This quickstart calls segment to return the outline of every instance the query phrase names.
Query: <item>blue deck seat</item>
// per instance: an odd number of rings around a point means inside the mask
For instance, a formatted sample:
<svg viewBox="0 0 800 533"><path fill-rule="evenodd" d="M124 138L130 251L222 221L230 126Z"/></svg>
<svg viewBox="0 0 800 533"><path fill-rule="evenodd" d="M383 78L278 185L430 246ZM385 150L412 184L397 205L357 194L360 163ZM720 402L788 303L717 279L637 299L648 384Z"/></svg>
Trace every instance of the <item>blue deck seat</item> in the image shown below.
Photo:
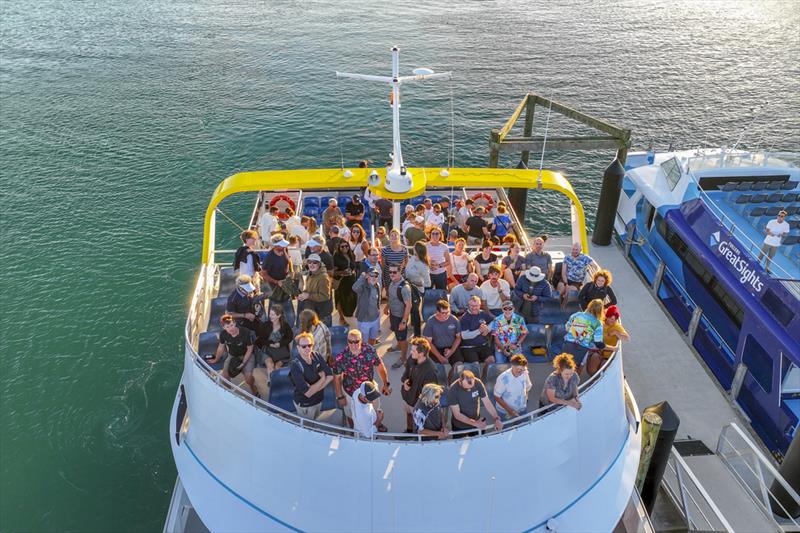
<svg viewBox="0 0 800 533"><path fill-rule="evenodd" d="M781 190L794 190L799 182L791 181L787 181L781 184Z"/></svg>
<svg viewBox="0 0 800 533"><path fill-rule="evenodd" d="M770 216L774 216L778 214L782 209L781 207L775 206L771 206L773 207L768 207L765 212L765 215Z"/></svg>
<svg viewBox="0 0 800 533"><path fill-rule="evenodd" d="M322 196L320 197L319 198L319 205L322 211L328 207L328 203L331 198L336 198L332 196Z"/></svg>
<svg viewBox="0 0 800 533"><path fill-rule="evenodd" d="M742 204L749 203L751 196L746 194L742 194L735 196L734 204Z"/></svg>
<svg viewBox="0 0 800 533"><path fill-rule="evenodd" d="M416 206L423 203L426 197L422 196L418 196L411 199L411 205Z"/></svg>
<svg viewBox="0 0 800 533"><path fill-rule="evenodd" d="M726 183L720 187L720 191L721 190L725 192L729 192L735 190L737 186L736 182L728 182Z"/></svg>
<svg viewBox="0 0 800 533"><path fill-rule="evenodd" d="M750 211L749 216L754 217L759 217L765 214L766 208L764 207L755 207Z"/></svg>
<svg viewBox="0 0 800 533"><path fill-rule="evenodd" d="M753 182L742 182L737 185L736 190L741 191L748 191L752 190Z"/></svg>
<svg viewBox="0 0 800 533"><path fill-rule="evenodd" d="M783 182L781 181L770 181L766 183L766 190L774 191L776 190L780 190L782 186Z"/></svg>
<svg viewBox="0 0 800 533"><path fill-rule="evenodd" d="M552 299L550 300L545 300L540 314L540 322L547 325L556 324L565 324L566 322L572 314L578 311L578 302L571 302L567 304L566 308L562 310L558 299Z"/></svg>
<svg viewBox="0 0 800 533"><path fill-rule="evenodd" d="M781 202L783 194L778 192L777 193L773 193L768 195L766 201L768 203L774 203Z"/></svg>
<svg viewBox="0 0 800 533"><path fill-rule="evenodd" d="M434 194L436 195L429 195L428 197L432 202L433 203L437 203L441 201L442 197L442 195Z"/></svg>
<svg viewBox="0 0 800 533"><path fill-rule="evenodd" d="M321 217L320 211L318 207L304 207L302 213L303 215L316 219Z"/></svg>
<svg viewBox="0 0 800 533"><path fill-rule="evenodd" d="M480 378L481 372L480 363L471 363L461 362L456 364L453 368L453 379L457 380L460 374L463 370L471 370L476 377Z"/></svg>
<svg viewBox="0 0 800 533"><path fill-rule="evenodd" d="M208 331L200 334L198 344L198 354L203 357L215 354L219 343L218 331ZM217 364L222 368L222 364L221 362Z"/></svg>
<svg viewBox="0 0 800 533"><path fill-rule="evenodd" d="M435 306L438 301L443 299L448 301L448 296L446 291L441 289L427 289L424 294L421 308L422 320L425 321L432 316L436 310Z"/></svg>
<svg viewBox="0 0 800 533"><path fill-rule="evenodd" d="M315 196L305 196L303 200L303 207L305 208L312 207L319 208L320 204L319 197Z"/></svg>
<svg viewBox="0 0 800 533"><path fill-rule="evenodd" d="M794 205L790 205L785 208L786 211L788 216L797 215L799 211L800 213L800 206Z"/></svg>
<svg viewBox="0 0 800 533"><path fill-rule="evenodd" d="M214 298L211 302L207 331L212 331L216 332L222 330L219 320L225 312L227 301L227 295Z"/></svg>
<svg viewBox="0 0 800 533"><path fill-rule="evenodd" d="M786 222L788 222L792 230L800 228L800 220L790 220Z"/></svg>
<svg viewBox="0 0 800 533"><path fill-rule="evenodd" d="M547 330L545 325L537 323L526 324L528 332L521 347L522 355L524 355L529 362L541 362L543 359L533 356L532 351L533 347L541 347L546 349L547 345Z"/></svg>
<svg viewBox="0 0 800 533"><path fill-rule="evenodd" d="M784 238L784 239L782 243L784 246L791 246L796 245L799 241L800 243L800 236L796 235L789 235Z"/></svg>
<svg viewBox="0 0 800 533"><path fill-rule="evenodd" d="M287 411L294 413L295 409L293 398L294 388L289 377L289 367L284 367L273 371L270 377L270 386L268 400L269 403Z"/></svg>
<svg viewBox="0 0 800 533"><path fill-rule="evenodd" d="M787 193L783 194L781 201L784 203L789 203L796 202L798 199L798 193L794 193L790 192L791 193Z"/></svg>
<svg viewBox="0 0 800 533"><path fill-rule="evenodd" d="M344 210L349 203L350 203L352 196L350 195L340 195L337 199L339 209L341 210L344 215Z"/></svg>
<svg viewBox="0 0 800 533"><path fill-rule="evenodd" d="M230 294L233 290L235 285L235 277L234 271L232 267L225 267L220 270L219 291L220 296L224 295L226 296Z"/></svg>
<svg viewBox="0 0 800 533"><path fill-rule="evenodd" d="M749 202L750 203L761 203L766 201L767 195L763 194L755 194L750 197Z"/></svg>

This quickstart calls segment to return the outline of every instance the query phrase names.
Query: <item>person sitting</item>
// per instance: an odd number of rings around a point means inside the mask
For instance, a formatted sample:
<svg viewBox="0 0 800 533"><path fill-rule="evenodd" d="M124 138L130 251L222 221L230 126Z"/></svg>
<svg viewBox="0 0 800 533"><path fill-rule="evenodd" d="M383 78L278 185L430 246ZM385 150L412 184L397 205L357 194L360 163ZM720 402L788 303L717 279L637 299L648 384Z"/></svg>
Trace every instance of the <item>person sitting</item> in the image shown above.
<svg viewBox="0 0 800 533"><path fill-rule="evenodd" d="M520 252L521 249L518 243L514 242L508 246L508 254L501 260L502 276L509 284L512 289L515 288L516 282L522 272L526 270L526 264L525 259Z"/></svg>
<svg viewBox="0 0 800 533"><path fill-rule="evenodd" d="M546 379L542 393L540 397L540 408L553 404L570 406L577 410L581 409L582 405L579 399L579 393L578 388L580 380L573 357L567 353L562 353L554 358L553 363L554 370Z"/></svg>
<svg viewBox="0 0 800 533"><path fill-rule="evenodd" d="M332 335L328 326L321 321L316 313L310 309L306 309L299 313L299 333L309 333L313 336L316 352L323 356L330 366L332 362Z"/></svg>
<svg viewBox="0 0 800 533"><path fill-rule="evenodd" d="M306 261L308 272L305 282L304 291L297 296L298 304L298 312L307 309L312 309L326 325L332 325L332 319L333 307L332 300L333 294L331 280L322 262L321 257L317 254L311 254Z"/></svg>
<svg viewBox="0 0 800 533"><path fill-rule="evenodd" d="M351 407L353 426L358 433L367 438L372 438L376 431L381 432L387 431L386 427L382 424L384 416L383 411L375 406L375 402L380 398L380 394L374 381L369 380L361 383L349 398L349 404Z"/></svg>
<svg viewBox="0 0 800 533"><path fill-rule="evenodd" d="M457 223L455 215L449 215L446 221L441 227L443 234L448 237L448 244L450 244L450 237L453 236L452 242L453 241L458 238L465 237L465 234L462 235L461 225Z"/></svg>
<svg viewBox="0 0 800 533"><path fill-rule="evenodd" d="M528 394L532 386L528 368L528 360L522 355L518 354L511 357L511 367L500 374L497 379L493 392L497 406L497 410L503 420L513 419L526 413L527 409Z"/></svg>
<svg viewBox="0 0 800 533"><path fill-rule="evenodd" d="M489 239L483 241L481 248L481 252L476 254L473 260L479 276L479 280L483 281L487 279L490 266L494 265L498 263L498 256L492 252L493 244Z"/></svg>
<svg viewBox="0 0 800 533"><path fill-rule="evenodd" d="M606 348L603 339L603 300L595 299L588 303L585 311L576 312L567 320L563 351L579 359L577 371L579 375L590 351L598 351Z"/></svg>
<svg viewBox="0 0 800 533"><path fill-rule="evenodd" d="M461 326L459 320L450 314L450 304L445 300L439 300L436 304L436 313L427 320L423 329L423 336L431 343L430 350L436 360L441 364L453 364L462 361L459 347L461 340Z"/></svg>
<svg viewBox="0 0 800 533"><path fill-rule="evenodd" d="M478 282L478 275L473 272L467 275L463 282L452 289L450 295L451 312L457 316L460 316L466 312L468 303L472 297L478 297L481 302L481 306L484 308L486 307L484 294L481 288L477 286Z"/></svg>
<svg viewBox="0 0 800 533"><path fill-rule="evenodd" d="M603 341L606 346L600 353L595 352L590 355L587 365L587 375L590 376L597 372L604 362L610 358L619 348L622 342L630 340L630 336L622 325L619 309L616 305L610 305L605 312L605 317L603 325Z"/></svg>
<svg viewBox="0 0 800 533"><path fill-rule="evenodd" d="M617 299L611 287L612 279L611 273L608 270L603 269L596 271L593 276L593 280L585 284L580 291L578 296L580 308L584 310L591 300L598 299L603 301L605 307L617 304Z"/></svg>
<svg viewBox="0 0 800 533"><path fill-rule="evenodd" d="M332 277L333 269L333 257L324 246L324 239L319 236L313 236L308 242L304 254L306 261L311 254L315 254L319 256L327 274Z"/></svg>
<svg viewBox="0 0 800 533"><path fill-rule="evenodd" d="M552 289L545 276L538 266L533 266L519 278L513 292L513 299L520 315L525 319L526 323L538 323L541 310L544 300L552 298Z"/></svg>
<svg viewBox="0 0 800 533"><path fill-rule="evenodd" d="M292 359L289 376L294 388L293 402L297 413L301 417L313 420L317 419L321 411L321 405L323 400L325 387L333 380L333 374L323 355L315 350L315 344L313 334L304 332L297 335L295 341L299 356Z"/></svg>
<svg viewBox="0 0 800 533"><path fill-rule="evenodd" d="M483 382L476 377L472 371L464 368L456 381L449 385L447 399L452 413L452 427L454 431L473 430L468 433L453 436L457 438L472 436L478 434L478 430L484 430L487 426L486 422L481 416L481 403L494 419L494 426L496 430L502 429L502 422L494 406L489 399Z"/></svg>
<svg viewBox="0 0 800 533"><path fill-rule="evenodd" d="M547 252L544 251L544 247L547 235L542 235L537 237L533 240L532 251L526 255L525 260L527 270L528 269L533 266L538 266L543 273L544 273L549 281L553 276L553 261L551 255Z"/></svg>
<svg viewBox="0 0 800 533"><path fill-rule="evenodd" d="M279 221L277 216L278 214L278 210L277 206L272 206L262 215L259 222L260 234L260 238L262 242L262 246L266 247L270 241L272 234L278 230Z"/></svg>
<svg viewBox="0 0 800 533"><path fill-rule="evenodd" d="M291 269L295 272L301 271L303 263L303 254L301 250L301 239L296 235L288 236L289 247L288 245L286 252L292 265Z"/></svg>
<svg viewBox="0 0 800 533"><path fill-rule="evenodd" d="M258 239L258 233L253 230L246 230L239 235L243 244L236 251L233 263L234 273L238 275L247 275L254 279L254 284L258 284L257 274L261 271L260 259L255 251L256 240Z"/></svg>
<svg viewBox="0 0 800 533"><path fill-rule="evenodd" d="M450 436L445 424L445 412L441 406L441 398L444 388L436 383L426 383L422 388L417 402L414 407L412 416L415 428L418 433L426 437L443 440Z"/></svg>
<svg viewBox="0 0 800 533"><path fill-rule="evenodd" d="M419 241L424 241L427 237L424 231L424 218L419 215L412 220L414 221L413 225L408 227L404 234L405 241L407 246L412 246Z"/></svg>
<svg viewBox="0 0 800 533"><path fill-rule="evenodd" d="M413 253L410 254L404 272L404 276L410 285L412 292L412 307L410 317L414 336L421 336L421 304L426 289L431 287L432 277L430 272L428 250L424 242L420 241L413 246Z"/></svg>
<svg viewBox="0 0 800 533"><path fill-rule="evenodd" d="M250 330L255 332L257 325L257 305L263 297L256 296L257 289L249 275L241 275L236 278L236 284L235 288L226 300L226 313L236 319L237 324Z"/></svg>
<svg viewBox="0 0 800 533"><path fill-rule="evenodd" d="M595 268L599 268L596 262L589 256L581 253L581 243L574 243L571 250L571 254L565 257L562 266L561 279L558 285L557 290L561 296L562 306L565 306L567 301L569 288L571 286L579 290L582 288L588 267L593 265Z"/></svg>
<svg viewBox="0 0 800 533"><path fill-rule="evenodd" d="M511 295L509 283L505 279L500 279L501 271L497 265L493 264L489 266L487 278L480 287L486 301L488 311L497 317L502 313L501 309L506 301L511 303Z"/></svg>
<svg viewBox="0 0 800 533"><path fill-rule="evenodd" d="M368 272L362 272L352 287L357 299L355 314L358 329L363 337L370 345L376 345L380 332L380 304L381 298L380 269L376 267Z"/></svg>
<svg viewBox="0 0 800 533"><path fill-rule="evenodd" d="M306 234L305 229L302 225L302 221L300 216L298 216L292 208L288 207L286 210L287 217L284 221L287 236L296 235L300 236Z"/></svg>
<svg viewBox="0 0 800 533"><path fill-rule="evenodd" d="M285 318L283 308L279 306L271 306L268 311L268 320L258 324L257 335L257 346L266 356L265 364L267 372L267 380L269 384L272 371L282 367L289 361L291 354L289 346L295 334Z"/></svg>
<svg viewBox="0 0 800 533"><path fill-rule="evenodd" d="M334 374L334 382L338 404L344 408L344 410L348 425L352 425L352 404L351 400L355 392L363 382L373 380L376 368L383 383L382 392L388 396L392 391L388 377L388 373L381 359L373 347L367 343L362 342L362 337L360 331L352 328L347 335L347 347L342 351L334 356L334 361L332 367Z"/></svg>
<svg viewBox="0 0 800 533"><path fill-rule="evenodd" d="M351 202L346 205L345 210L346 223L349 228L356 224L362 224L365 212L365 207L361 200L360 195L356 194L352 196Z"/></svg>
<svg viewBox="0 0 800 533"><path fill-rule="evenodd" d="M483 302L479 296L473 295L469 298L467 310L460 319L462 341L460 346L461 358L465 363L472 363L491 364L495 362L490 325L495 317L481 309Z"/></svg>
<svg viewBox="0 0 800 533"><path fill-rule="evenodd" d="M514 304L510 300L503 302L502 313L491 322L489 328L491 333L495 339L495 361L499 363L507 363L510 356L521 353L521 347L528 332L524 319L519 315L514 312Z"/></svg>
<svg viewBox="0 0 800 533"><path fill-rule="evenodd" d="M338 201L334 198L330 198L328 201L328 207L322 212L322 223L324 235L329 235L330 230L340 219L343 215L338 206Z"/></svg>
<svg viewBox="0 0 800 533"><path fill-rule="evenodd" d="M221 317L220 322L223 328L219 335L219 343L214 356L206 358L209 364L215 364L227 353L224 363L222 375L225 379L235 378L239 373L243 373L245 381L255 396L260 397L255 385L253 374L255 363L254 351L256 340L253 331L247 328L238 326L231 315L226 314Z"/></svg>
<svg viewBox="0 0 800 533"><path fill-rule="evenodd" d="M466 240L457 236L453 241L452 245L453 249L450 253L451 269L451 278L448 288L453 288L453 283L463 283L469 274L474 271L474 266L470 257L465 250L466 246ZM475 280L478 279L476 274Z"/></svg>
<svg viewBox="0 0 800 533"><path fill-rule="evenodd" d="M492 225L492 232L497 238L502 240L505 236L509 234L511 230L511 219L507 212L507 207L504 205L498 205L497 209L497 213L494 218Z"/></svg>
<svg viewBox="0 0 800 533"><path fill-rule="evenodd" d="M412 415L424 385L437 382L436 369L435 365L429 356L431 346L428 340L423 338L416 338L411 341L410 356L407 361L401 379L402 386L401 395L404 402L404 409L406 413L406 433L414 433L414 427Z"/></svg>
<svg viewBox="0 0 800 533"><path fill-rule="evenodd" d="M489 229L489 225L483 217L484 215L484 207L478 206L475 210L474 214L467 218L462 229L467 235L467 241L470 246L479 244L483 241L488 240L491 236Z"/></svg>
<svg viewBox="0 0 800 533"><path fill-rule="evenodd" d="M442 212L442 208L439 203L435 203L432 207L431 211L426 213L426 224L429 226L442 228L440 227L445 223L446 219L446 215Z"/></svg>

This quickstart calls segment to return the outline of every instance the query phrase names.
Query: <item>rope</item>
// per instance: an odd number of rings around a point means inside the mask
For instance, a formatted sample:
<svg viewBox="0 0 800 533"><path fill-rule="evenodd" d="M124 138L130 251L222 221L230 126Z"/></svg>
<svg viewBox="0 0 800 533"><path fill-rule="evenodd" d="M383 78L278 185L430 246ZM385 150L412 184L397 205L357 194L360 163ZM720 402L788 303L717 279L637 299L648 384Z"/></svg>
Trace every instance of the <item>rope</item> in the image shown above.
<svg viewBox="0 0 800 533"><path fill-rule="evenodd" d="M451 136L451 156L449 159L449 168L453 168L455 165L455 145L454 122L454 100L453 81L452 74L449 79L450 93Z"/></svg>
<svg viewBox="0 0 800 533"><path fill-rule="evenodd" d="M216 207L215 212L216 212L220 214L226 219L239 229L239 230L243 232L246 230L245 229L241 227L241 226L228 216L220 209Z"/></svg>
<svg viewBox="0 0 800 533"><path fill-rule="evenodd" d="M338 117L337 124L340 155L341 169L344 170L343 150L342 129L342 118L341 101L339 91L339 78L337 77L335 84L335 92L337 113Z"/></svg>

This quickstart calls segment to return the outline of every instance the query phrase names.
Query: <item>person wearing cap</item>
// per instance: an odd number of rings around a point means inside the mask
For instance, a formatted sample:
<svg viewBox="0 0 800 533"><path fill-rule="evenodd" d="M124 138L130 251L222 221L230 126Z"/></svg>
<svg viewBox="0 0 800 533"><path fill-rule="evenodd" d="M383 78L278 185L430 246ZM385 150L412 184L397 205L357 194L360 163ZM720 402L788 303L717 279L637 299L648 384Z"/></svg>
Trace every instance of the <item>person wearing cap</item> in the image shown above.
<svg viewBox="0 0 800 533"><path fill-rule="evenodd" d="M259 223L261 241L263 246L266 247L270 240L273 233L278 230L279 223L278 214L278 206L271 206L261 217Z"/></svg>
<svg viewBox="0 0 800 533"><path fill-rule="evenodd" d="M333 295L331 281L319 255L313 253L307 258L306 263L308 270L308 275L305 281L305 289L297 296L298 304L298 312L307 309L311 309L316 312L321 321L330 327L332 319L333 306L332 301Z"/></svg>
<svg viewBox="0 0 800 533"><path fill-rule="evenodd" d="M511 291L509 283L505 280L501 278L501 268L495 264L491 264L488 269L487 278L480 286L484 297L486 301L488 311L498 317L502 312L504 302L511 302Z"/></svg>
<svg viewBox="0 0 800 533"><path fill-rule="evenodd" d="M382 360L372 346L363 342L361 332L357 329L350 329L347 335L347 345L344 350L335 355L332 367L334 375L334 382L337 400L343 408L349 426L352 422L352 406L349 400L364 381L373 381L375 370L377 370L383 384L382 393L388 396L392 391L388 377L388 372Z"/></svg>
<svg viewBox="0 0 800 533"><path fill-rule="evenodd" d="M254 230L244 230L240 236L243 244L236 251L233 264L234 272L238 275L244 274L250 276L254 279L254 283L258 285L257 277L257 273L261 270L260 259L255 251L256 240L258 239L258 233Z"/></svg>
<svg viewBox="0 0 800 533"><path fill-rule="evenodd" d="M401 379L402 386L401 395L404 402L403 406L406 414L406 433L414 433L414 425L412 415L423 387L429 383L437 383L436 367L429 355L431 347L427 339L421 338L416 338L411 341L410 356L407 361Z"/></svg>
<svg viewBox="0 0 800 533"><path fill-rule="evenodd" d="M450 314L450 303L443 299L436 302L436 311L426 322L422 334L431 344L430 350L433 356L440 364L455 364L462 361L461 353L459 348L461 341L461 326L459 320Z"/></svg>
<svg viewBox="0 0 800 533"><path fill-rule="evenodd" d="M368 438L372 438L376 431L387 431L382 423L383 419L383 411L375 407L374 402L380 398L377 386L374 381L369 380L361 383L351 396L353 425L354 429L364 437Z"/></svg>
<svg viewBox="0 0 800 533"><path fill-rule="evenodd" d="M444 215L446 219L449 218L450 214L449 210L450 206L450 198L446 196L444 196L440 199L439 204Z"/></svg>
<svg viewBox="0 0 800 533"><path fill-rule="evenodd" d="M258 301L256 294L256 287L249 275L241 275L236 278L236 285L234 289L227 299L226 304L226 313L234 318L239 326L255 331L257 324L257 312L256 305Z"/></svg>
<svg viewBox="0 0 800 533"><path fill-rule="evenodd" d="M524 319L519 315L514 312L514 304L509 300L503 302L502 309L502 313L493 320L489 327L490 331L494 336L495 342L495 359L497 363L507 363L510 356L520 353L521 347L528 332Z"/></svg>
<svg viewBox="0 0 800 533"><path fill-rule="evenodd" d="M334 198L330 198L328 201L328 205L322 214L322 221L323 231L325 235L329 235L330 229L339 221L343 214L338 206L338 201Z"/></svg>
<svg viewBox="0 0 800 533"><path fill-rule="evenodd" d="M351 288L357 297L355 316L358 330L362 333L362 337L371 345L376 345L380 332L381 271L377 266L370 270L361 273Z"/></svg>
<svg viewBox="0 0 800 533"><path fill-rule="evenodd" d="M524 319L526 323L538 323L544 299L552 299L552 289L544 274L538 266L532 266L520 276L513 290L512 298L519 313Z"/></svg>
<svg viewBox="0 0 800 533"><path fill-rule="evenodd" d="M423 216L417 215L414 219L414 224L405 231L405 241L407 246L413 246L416 242L424 240L427 238L424 230L425 224L425 220Z"/></svg>
<svg viewBox="0 0 800 533"><path fill-rule="evenodd" d="M253 331L247 328L239 326L231 315L225 313L220 320L222 330L219 335L219 343L214 356L205 358L209 364L215 364L224 356L225 360L222 375L225 379L235 378L239 373L243 373L246 382L255 396L260 397L255 385L253 374L255 366L255 357L254 353L256 337Z"/></svg>
<svg viewBox="0 0 800 533"><path fill-rule="evenodd" d="M313 236L308 242L304 254L306 261L310 255L315 254L319 256L323 266L324 266L328 275L331 276L333 269L333 255L327 251L324 246L324 239L320 236Z"/></svg>
<svg viewBox="0 0 800 533"><path fill-rule="evenodd" d="M766 254L765 270L769 272L772 259L775 255L784 237L790 232L790 225L784 220L788 213L784 210L781 210L775 219L768 222L765 228L765 237L758 256L759 264Z"/></svg>
<svg viewBox="0 0 800 533"><path fill-rule="evenodd" d="M377 222L379 226L383 226L386 228L392 228L393 201L380 197L374 201L374 207L377 217Z"/></svg>
<svg viewBox="0 0 800 533"><path fill-rule="evenodd" d="M528 394L532 386L528 368L528 361L523 355L517 354L511 358L511 367L500 374L496 381L493 392L498 412L503 420L507 420L515 418L526 413L527 409Z"/></svg>
<svg viewBox="0 0 800 533"><path fill-rule="evenodd" d="M604 361L610 358L619 348L622 342L626 342L630 340L630 335L622 325L620 312L616 305L611 305L605 311L605 316L603 324L603 341L606 346L599 355L595 351L590 356L587 365L587 374L590 376L597 372Z"/></svg>
<svg viewBox="0 0 800 533"><path fill-rule="evenodd" d="M494 355L493 339L489 326L494 321L494 317L482 309L482 300L478 295L472 295L468 301L467 310L460 319L462 341L460 347L462 361L469 363L491 364L495 362Z"/></svg>
<svg viewBox="0 0 800 533"><path fill-rule="evenodd" d="M261 276L269 285L273 292L277 286L281 286L288 276L291 270L291 264L287 252L289 242L285 240L282 234L277 234L272 237L270 250L264 257L262 261L262 269Z"/></svg>
<svg viewBox="0 0 800 533"><path fill-rule="evenodd" d="M582 310L586 308L589 302L595 299L601 299L606 307L617 304L617 299L611 286L612 280L612 275L608 270L602 269L595 272L591 281L586 283L581 289L578 296L579 304Z"/></svg>
<svg viewBox="0 0 800 533"><path fill-rule="evenodd" d="M295 338L295 345L298 351L298 357L294 357L291 362L289 376L294 389L293 400L297 414L302 417L313 420L318 418L321 411L321 406L324 396L324 389L333 379L333 374L325 359L315 348L315 340L311 333L306 332L298 334Z"/></svg>
<svg viewBox="0 0 800 533"><path fill-rule="evenodd" d="M553 260L549 253L544 251L544 246L546 238L546 234L535 238L532 245L532 251L525 256L525 260L526 268L530 268L537 265L546 276L549 281L553 276Z"/></svg>
<svg viewBox="0 0 800 533"><path fill-rule="evenodd" d="M364 204L361 201L361 195L355 194L345 208L346 225L351 228L355 224L361 224L364 218L365 208Z"/></svg>
<svg viewBox="0 0 800 533"><path fill-rule="evenodd" d="M467 241L470 246L477 245L491 237L489 229L489 225L483 217L484 213L484 207L478 206L475 210L474 214L471 214L465 221L462 230L466 232L467 236Z"/></svg>
<svg viewBox="0 0 800 533"><path fill-rule="evenodd" d="M487 424L481 415L481 405L494 417L494 426L496 430L502 429L502 422L493 404L489 399L483 382L476 377L472 371L465 369L460 372L459 378L449 386L447 394L447 402L451 410L453 431L474 430L466 434L454 435L453 438L458 438L476 435L479 430L484 430Z"/></svg>

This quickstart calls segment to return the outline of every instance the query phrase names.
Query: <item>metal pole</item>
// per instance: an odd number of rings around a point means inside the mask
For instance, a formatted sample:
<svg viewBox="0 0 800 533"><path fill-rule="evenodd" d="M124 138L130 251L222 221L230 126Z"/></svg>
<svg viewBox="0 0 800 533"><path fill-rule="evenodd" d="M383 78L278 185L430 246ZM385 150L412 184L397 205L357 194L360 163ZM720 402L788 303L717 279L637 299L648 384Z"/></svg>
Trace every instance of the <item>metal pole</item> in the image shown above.
<svg viewBox="0 0 800 533"><path fill-rule="evenodd" d="M700 319L702 315L702 310L699 306L694 309L691 317L687 332L687 336L690 341L693 341L695 335L699 324Z"/></svg>

